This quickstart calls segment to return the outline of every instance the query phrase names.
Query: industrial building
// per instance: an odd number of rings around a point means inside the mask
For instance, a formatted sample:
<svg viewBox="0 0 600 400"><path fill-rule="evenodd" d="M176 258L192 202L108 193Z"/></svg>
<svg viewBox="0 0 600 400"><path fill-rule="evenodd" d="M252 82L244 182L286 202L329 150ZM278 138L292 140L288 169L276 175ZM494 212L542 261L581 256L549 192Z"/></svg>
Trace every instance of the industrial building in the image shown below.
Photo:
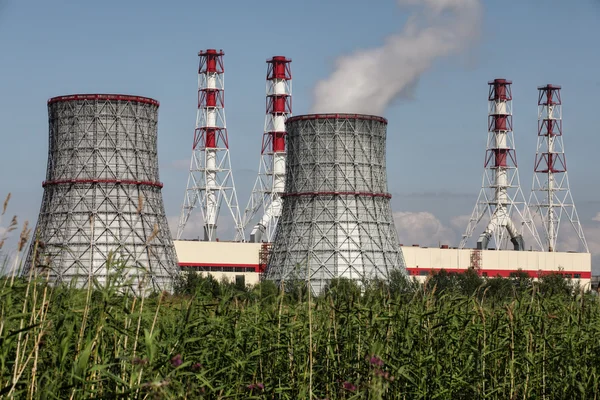
<svg viewBox="0 0 600 400"><path fill-rule="evenodd" d="M182 270L193 270L212 274L219 279L242 279L249 285L268 278L277 282L295 278L310 280L314 292L318 293L331 278L342 277L359 280L370 277L385 277L393 267L420 281L436 271L461 272L473 267L481 277L509 277L521 270L534 279L550 273L559 273L578 281L586 288L591 283L591 258L568 185L565 157L562 147L562 117L559 85L540 86L535 179L529 204L525 199L517 167L516 144L512 129L512 82L504 78L488 81L488 138L486 142L483 182L470 221L458 246L423 247L398 245L389 202L385 164L385 119L377 116L335 114L291 115L291 60L279 55L267 60L267 113L261 151L259 176L241 224L241 230L251 225L250 243L244 243L244 234L236 234L235 241L174 241ZM569 220L584 247L584 253L555 251L560 216ZM481 222L483 226L474 248L468 248L467 243ZM251 220L261 206L265 212L254 227ZM535 227L543 227L542 235Z"/></svg>
<svg viewBox="0 0 600 400"><path fill-rule="evenodd" d="M244 213L239 207L229 150L230 144L225 118L223 50L210 49L199 52L197 112L189 174L177 231L173 241L165 214L158 171L157 144L158 101L145 97L109 94L84 94L56 97L48 100L49 130L48 166L39 218L25 269L43 267L54 281L77 280L82 287L93 279L105 284L111 271L110 258L120 258L129 265L124 274L131 279L132 289L171 290L174 277L182 270L196 271L250 285L266 278L277 283L291 279L309 280L313 292L318 293L334 278L365 279L386 279L393 269L422 281L430 274L438 271L461 272L473 267L482 277L509 277L521 270L534 278L556 272L579 281L586 288L591 283L591 258L569 187L563 141L560 85L539 86L537 144L531 200L526 203L518 175L515 140L512 130L512 82L501 78L489 82L487 136L483 182L471 218L458 247L429 247L399 245L387 188L386 151L387 120L381 116L354 114L312 114L291 116L291 59L278 55L267 60L266 91L266 114L262 143L256 138L260 156L258 176ZM561 217L573 228L585 252L561 252L556 249ZM223 203L233 218L235 232L231 241L217 238L218 222ZM203 224L203 240L185 240L185 227L199 207ZM482 223L474 249L466 244ZM247 242L245 229L252 228Z"/></svg>
<svg viewBox="0 0 600 400"><path fill-rule="evenodd" d="M589 288L591 280L591 253L525 251L503 250L484 250L451 248L445 244L439 247L423 247L416 245L400 246L409 277L424 282L429 274L438 272L443 269L449 272L463 272L472 267L483 277L510 277L519 271L525 272L533 279L551 273L559 273L580 283L582 287ZM212 274L217 280L226 279L233 282L243 276L245 283L252 285L259 282L264 271L270 246L266 243L211 242L192 240L187 241L178 240L174 242L182 271L195 271L205 274Z"/></svg>
<svg viewBox="0 0 600 400"><path fill-rule="evenodd" d="M261 259L261 255L266 254L263 249L267 247L261 243L212 241L186 240L175 240L174 244L182 271L194 271L205 274L209 274L220 281L224 279L231 281L239 280L242 276L245 285L253 285L259 282L261 275L264 270L265 262Z"/></svg>

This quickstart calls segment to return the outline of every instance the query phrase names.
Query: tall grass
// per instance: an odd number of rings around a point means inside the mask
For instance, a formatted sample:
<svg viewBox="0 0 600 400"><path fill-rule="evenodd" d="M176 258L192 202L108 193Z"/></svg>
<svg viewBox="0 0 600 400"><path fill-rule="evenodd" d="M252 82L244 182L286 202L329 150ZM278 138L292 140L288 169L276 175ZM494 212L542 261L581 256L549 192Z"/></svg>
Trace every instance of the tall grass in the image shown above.
<svg viewBox="0 0 600 400"><path fill-rule="evenodd" d="M401 274L393 274L389 282L369 281L359 286L348 280L334 280L320 296L312 296L301 281L284 282L284 292L267 281L252 287L242 287L194 274L185 274L177 281L175 294L157 293L148 297L134 297L120 287L120 274L127 266L119 260L109 260L115 273L107 282L80 289L68 284L51 286L46 283L48 271L29 269L28 277L14 271L0 279L0 397L34 399L124 398L199 399L598 399L600 392L600 299L557 275L534 282L525 277L480 279L472 270L461 276L442 273L431 277L423 286L406 280ZM19 243L30 233L24 224Z"/></svg>
<svg viewBox="0 0 600 400"><path fill-rule="evenodd" d="M412 399L493 399L596 398L600 392L600 304L591 294L562 292L549 294L548 283L532 284L516 291L514 281L505 280L513 290L502 293L486 280L469 295L457 286L440 290L435 277L423 287L372 282L362 291L350 281L335 281L324 294L311 298L299 282L288 283L296 290L285 294L266 281L252 288L242 288L193 275L178 283L178 295L158 294L145 298L134 298L120 290L116 280L88 291L65 286L47 287L42 276L30 280L17 276L12 284L0 285L1 322L0 329L0 394L11 398L252 398L295 399L302 398L355 399L389 398ZM564 283L556 281L553 287L564 287Z"/></svg>

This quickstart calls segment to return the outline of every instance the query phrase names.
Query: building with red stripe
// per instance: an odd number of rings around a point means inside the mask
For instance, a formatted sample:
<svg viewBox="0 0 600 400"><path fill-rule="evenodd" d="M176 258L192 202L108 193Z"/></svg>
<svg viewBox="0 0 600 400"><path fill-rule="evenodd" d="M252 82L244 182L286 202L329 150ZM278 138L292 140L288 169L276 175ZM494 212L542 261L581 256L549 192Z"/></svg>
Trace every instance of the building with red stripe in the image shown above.
<svg viewBox="0 0 600 400"><path fill-rule="evenodd" d="M432 273L436 273L443 269L449 272L461 273L472 267L483 277L510 277L519 272L524 272L535 279L547 274L558 273L577 281L585 288L589 288L591 280L591 253L499 250L484 250L451 248L445 245L439 247L421 247L417 245L407 246L401 245L408 275L422 282ZM266 265L269 245L264 243L210 242L191 240L179 240L174 242L181 269L185 271L195 271L205 274L210 274L219 280L225 279L243 281L247 284L257 284Z"/></svg>

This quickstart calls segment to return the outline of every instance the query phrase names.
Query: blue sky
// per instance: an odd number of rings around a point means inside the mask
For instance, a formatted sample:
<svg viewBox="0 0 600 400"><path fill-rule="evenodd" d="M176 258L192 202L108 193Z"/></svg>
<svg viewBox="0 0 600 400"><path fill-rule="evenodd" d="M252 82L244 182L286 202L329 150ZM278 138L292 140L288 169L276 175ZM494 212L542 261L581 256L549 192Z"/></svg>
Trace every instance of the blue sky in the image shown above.
<svg viewBox="0 0 600 400"><path fill-rule="evenodd" d="M240 205L245 208L256 173L264 118L265 59L277 54L292 58L294 115L310 111L315 83L331 74L335 59L352 51L380 46L386 37L401 30L410 13L391 0L365 1L347 0L276 2L260 0L249 2L229 0L217 1L59 1L0 0L0 133L3 145L0 149L1 197L13 192L9 213L34 222L40 205L47 158L47 99L58 95L90 92L135 94L157 98L161 104L159 116L159 154L164 201L169 219L176 219L182 203L195 118L197 51L214 47L225 51L226 112L234 173ZM536 136L536 86L547 83L562 84L565 141L572 191L593 252L600 252L600 222L592 220L600 210L596 162L600 139L597 120L600 54L600 2L596 0L556 1L529 0L509 2L484 1L483 28L474 46L459 55L441 58L418 80L413 99L396 102L383 113L388 120L388 177L394 212L419 229L401 231L401 241L428 244L441 241L457 245L463 230L459 217L470 214L480 188L486 135L487 81L500 76L513 80L515 135L523 190L528 198L531 185Z"/></svg>

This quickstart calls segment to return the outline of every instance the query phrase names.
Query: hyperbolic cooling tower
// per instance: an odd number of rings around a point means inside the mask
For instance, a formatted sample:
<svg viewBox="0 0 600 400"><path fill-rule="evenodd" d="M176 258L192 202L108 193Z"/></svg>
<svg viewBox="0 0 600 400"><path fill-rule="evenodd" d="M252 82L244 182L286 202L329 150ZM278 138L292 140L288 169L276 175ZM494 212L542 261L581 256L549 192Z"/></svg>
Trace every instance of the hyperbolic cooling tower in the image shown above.
<svg viewBox="0 0 600 400"><path fill-rule="evenodd" d="M133 279L134 290L138 291L143 275L144 289L167 290L172 289L172 279L179 271L175 252L164 210L159 179L157 153L157 122L159 102L150 98L122 95L85 94L58 97L48 100L49 124L49 149L46 180L43 184L44 193L36 231L38 244L34 261L33 253L36 241L32 244L26 265L28 270L31 265L49 267L51 280L69 282L75 277L79 286L86 286L91 275L103 284L107 276L107 258L112 251L115 258L126 262L128 279Z"/></svg>
<svg viewBox="0 0 600 400"><path fill-rule="evenodd" d="M278 282L294 279L309 280L314 293L319 293L332 278L347 278L360 281L364 278L387 278L390 271L396 268L404 272L405 266L390 207L390 195L387 191L385 156L386 131L387 119L375 116L347 114L312 114L292 117L287 120L287 166L283 207L266 273L266 278Z"/></svg>

